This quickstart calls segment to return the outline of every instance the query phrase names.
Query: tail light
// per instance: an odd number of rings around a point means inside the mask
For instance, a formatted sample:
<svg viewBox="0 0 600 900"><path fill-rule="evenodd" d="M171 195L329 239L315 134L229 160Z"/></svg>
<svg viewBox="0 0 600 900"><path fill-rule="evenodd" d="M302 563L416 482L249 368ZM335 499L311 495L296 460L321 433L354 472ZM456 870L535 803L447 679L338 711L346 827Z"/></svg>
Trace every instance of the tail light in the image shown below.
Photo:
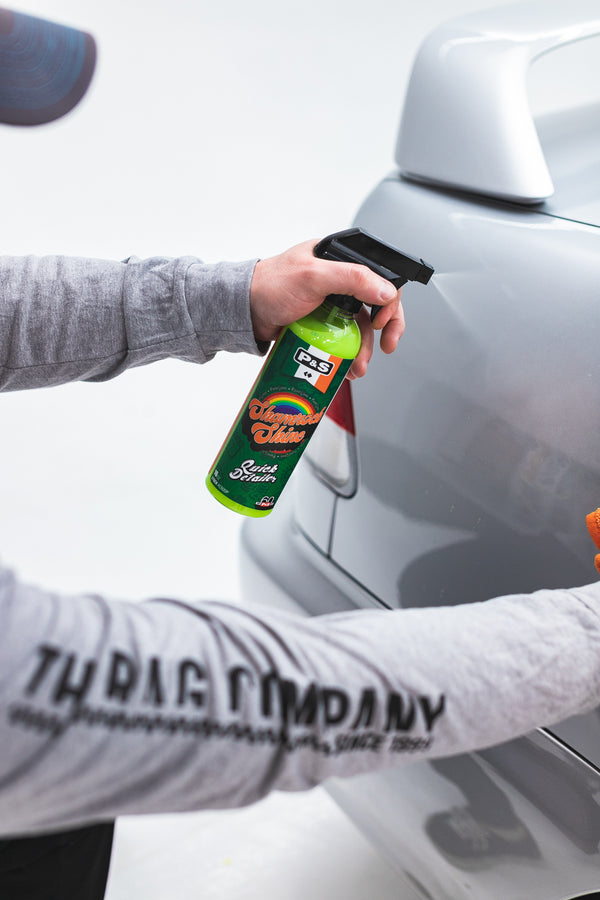
<svg viewBox="0 0 600 900"><path fill-rule="evenodd" d="M351 387L351 382L345 379L330 405L325 417L319 425L305 451L304 458L313 469L320 479L341 496L349 497L355 492L357 484L357 457L355 427Z"/></svg>

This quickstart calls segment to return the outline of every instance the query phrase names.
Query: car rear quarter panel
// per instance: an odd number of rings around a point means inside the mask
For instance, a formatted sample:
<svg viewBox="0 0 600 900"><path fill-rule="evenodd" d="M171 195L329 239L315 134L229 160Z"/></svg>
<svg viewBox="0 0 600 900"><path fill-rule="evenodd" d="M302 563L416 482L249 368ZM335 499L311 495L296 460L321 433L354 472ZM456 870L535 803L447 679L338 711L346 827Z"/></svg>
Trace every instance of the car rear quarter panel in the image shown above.
<svg viewBox="0 0 600 900"><path fill-rule="evenodd" d="M426 900L567 900L600 889L598 842L600 835L600 810L594 797L600 785L599 774L542 731L478 754L404 766L376 776L361 776L347 781L337 780L328 787L332 796ZM475 836L464 841L464 854L452 847L452 830L436 830L435 825L468 808L475 823ZM507 839L503 845L493 843L485 823L501 822Z"/></svg>
<svg viewBox="0 0 600 900"><path fill-rule="evenodd" d="M477 200L417 185L392 175L378 186L359 211L356 222L385 240L432 263L437 272L427 288L409 285L404 290L407 330L397 351L391 358L377 353L365 378L353 387L360 471L359 489L353 498L337 500L331 554L333 561L392 608L479 601L499 594L586 583L594 580L593 551L585 525L585 515L600 503L600 229L544 214L543 207L535 210Z"/></svg>

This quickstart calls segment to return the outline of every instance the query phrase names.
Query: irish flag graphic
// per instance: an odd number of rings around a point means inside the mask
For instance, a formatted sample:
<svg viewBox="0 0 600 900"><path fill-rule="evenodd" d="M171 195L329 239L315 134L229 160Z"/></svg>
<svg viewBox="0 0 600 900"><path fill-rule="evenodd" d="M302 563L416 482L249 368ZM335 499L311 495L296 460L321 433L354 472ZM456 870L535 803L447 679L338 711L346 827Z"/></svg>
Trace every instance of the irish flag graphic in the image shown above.
<svg viewBox="0 0 600 900"><path fill-rule="evenodd" d="M311 345L304 350L297 351L294 357L299 366L293 376L307 382L324 394L328 389L342 359Z"/></svg>

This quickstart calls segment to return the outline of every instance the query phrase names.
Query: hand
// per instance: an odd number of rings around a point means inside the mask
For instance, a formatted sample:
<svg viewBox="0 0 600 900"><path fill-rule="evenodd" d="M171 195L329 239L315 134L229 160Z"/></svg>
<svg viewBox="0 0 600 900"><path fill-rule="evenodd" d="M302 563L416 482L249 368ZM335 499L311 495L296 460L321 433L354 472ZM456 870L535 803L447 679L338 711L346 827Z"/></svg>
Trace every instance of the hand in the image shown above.
<svg viewBox="0 0 600 900"><path fill-rule="evenodd" d="M356 317L361 333L361 348L349 371L349 379L364 376L373 351L375 330L381 331L380 342L381 349L388 354L394 351L404 330L404 318L399 291L388 281L375 274L366 266L319 259L312 253L317 241L307 241L279 255L259 261L256 265L250 288L250 306L255 337L259 341L273 341L281 328L301 318L317 308L328 294L349 294L369 305L381 306L372 324L368 312L364 307Z"/></svg>

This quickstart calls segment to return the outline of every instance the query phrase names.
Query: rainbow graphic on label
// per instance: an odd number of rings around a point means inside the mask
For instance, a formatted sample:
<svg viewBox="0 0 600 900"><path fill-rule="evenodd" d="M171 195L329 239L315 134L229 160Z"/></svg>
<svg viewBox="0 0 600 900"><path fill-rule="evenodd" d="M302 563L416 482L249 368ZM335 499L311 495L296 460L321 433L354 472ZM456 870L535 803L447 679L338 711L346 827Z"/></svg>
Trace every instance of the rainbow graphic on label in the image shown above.
<svg viewBox="0 0 600 900"><path fill-rule="evenodd" d="M274 408L275 412L290 415L302 415L311 416L316 413L316 408L309 400L296 394L289 392L279 391L264 397L263 402L264 404Z"/></svg>
<svg viewBox="0 0 600 900"><path fill-rule="evenodd" d="M249 400L241 425L253 452L259 450L278 455L286 455L299 450L310 437L326 410L326 404L318 410L310 399L286 390L278 390L267 394L263 398L253 397Z"/></svg>

